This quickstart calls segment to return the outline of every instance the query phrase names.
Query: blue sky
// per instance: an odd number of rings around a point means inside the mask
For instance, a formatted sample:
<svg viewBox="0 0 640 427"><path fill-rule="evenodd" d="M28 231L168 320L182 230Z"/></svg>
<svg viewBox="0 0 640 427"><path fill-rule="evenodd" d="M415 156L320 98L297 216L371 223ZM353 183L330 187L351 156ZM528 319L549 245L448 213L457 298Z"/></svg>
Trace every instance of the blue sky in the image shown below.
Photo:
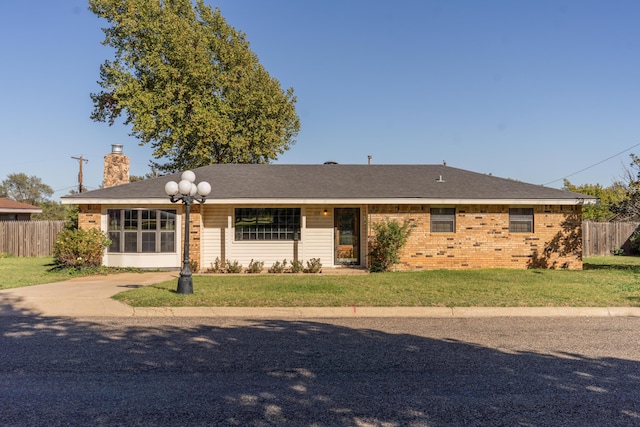
<svg viewBox="0 0 640 427"><path fill-rule="evenodd" d="M232 26L244 32L263 65L284 87L294 87L302 126L295 145L275 163L315 164L330 160L346 164L365 164L370 154L375 164L431 164L445 162L451 166L561 188L563 176L575 184L598 183L606 186L623 176L631 152L640 153L640 1L539 0L533 1L428 0L416 1L304 0L226 0L213 3ZM93 190L102 184L103 159L114 143L124 144L124 151L131 159L131 175L148 173L151 150L129 135L128 127L94 122L89 117L93 107L88 94L98 91L99 65L113 56L110 49L101 45L105 23L89 12L85 0L32 0L27 2L9 1L0 2L0 100L0 136L5 155L0 158L0 181L13 172L36 176L55 190L54 201L77 187L79 163L73 157L89 159L83 167L83 185Z"/></svg>

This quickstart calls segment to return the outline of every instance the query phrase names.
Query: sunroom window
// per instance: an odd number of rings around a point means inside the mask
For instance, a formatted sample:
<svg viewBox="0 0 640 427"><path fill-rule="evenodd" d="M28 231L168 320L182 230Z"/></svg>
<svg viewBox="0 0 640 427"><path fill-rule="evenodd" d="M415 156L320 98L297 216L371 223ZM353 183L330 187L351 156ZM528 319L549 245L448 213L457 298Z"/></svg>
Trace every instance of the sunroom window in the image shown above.
<svg viewBox="0 0 640 427"><path fill-rule="evenodd" d="M111 242L107 252L114 253L168 253L176 251L176 210L120 209L109 209L108 214L108 235Z"/></svg>

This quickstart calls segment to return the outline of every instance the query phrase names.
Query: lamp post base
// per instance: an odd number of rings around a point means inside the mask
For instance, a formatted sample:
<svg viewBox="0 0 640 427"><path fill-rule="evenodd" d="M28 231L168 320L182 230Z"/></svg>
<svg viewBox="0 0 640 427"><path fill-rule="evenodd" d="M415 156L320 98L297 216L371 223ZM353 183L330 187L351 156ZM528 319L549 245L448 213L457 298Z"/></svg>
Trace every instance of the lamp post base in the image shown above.
<svg viewBox="0 0 640 427"><path fill-rule="evenodd" d="M181 274L180 278L178 280L178 284L177 293L182 294L193 294L193 286L192 277L191 275L185 276Z"/></svg>

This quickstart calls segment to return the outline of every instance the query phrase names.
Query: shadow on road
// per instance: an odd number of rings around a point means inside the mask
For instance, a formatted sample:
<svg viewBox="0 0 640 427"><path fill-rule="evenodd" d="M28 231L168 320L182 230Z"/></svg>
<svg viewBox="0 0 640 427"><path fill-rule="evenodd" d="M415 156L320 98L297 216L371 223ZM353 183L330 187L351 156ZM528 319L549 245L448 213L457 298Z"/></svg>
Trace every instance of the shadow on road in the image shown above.
<svg viewBox="0 0 640 427"><path fill-rule="evenodd" d="M159 325L155 319L114 319L93 321L27 316L0 316L1 333L0 396L0 425L113 425L364 426L500 425L640 425L640 362L615 358L593 358L567 353L546 354L473 344L453 331L451 337L432 338L419 331L450 326L471 326L465 319L405 319L401 327L388 319L390 327L366 328L372 320L298 321L247 321L227 319L170 319ZM511 319L520 330L526 330L527 319Z"/></svg>

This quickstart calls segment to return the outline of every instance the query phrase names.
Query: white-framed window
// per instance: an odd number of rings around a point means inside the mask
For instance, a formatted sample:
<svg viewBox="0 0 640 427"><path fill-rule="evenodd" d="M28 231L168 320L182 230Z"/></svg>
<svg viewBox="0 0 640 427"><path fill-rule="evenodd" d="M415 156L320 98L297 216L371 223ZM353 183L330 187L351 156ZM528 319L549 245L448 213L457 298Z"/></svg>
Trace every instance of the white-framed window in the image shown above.
<svg viewBox="0 0 640 427"><path fill-rule="evenodd" d="M509 208L509 232L516 233L533 233L534 229L534 219L533 208Z"/></svg>
<svg viewBox="0 0 640 427"><path fill-rule="evenodd" d="M455 208L430 208L430 229L432 233L455 233Z"/></svg>
<svg viewBox="0 0 640 427"><path fill-rule="evenodd" d="M126 209L109 209L107 213L108 217L108 236L111 242L107 252L114 253L170 253L176 251L176 210Z"/></svg>

